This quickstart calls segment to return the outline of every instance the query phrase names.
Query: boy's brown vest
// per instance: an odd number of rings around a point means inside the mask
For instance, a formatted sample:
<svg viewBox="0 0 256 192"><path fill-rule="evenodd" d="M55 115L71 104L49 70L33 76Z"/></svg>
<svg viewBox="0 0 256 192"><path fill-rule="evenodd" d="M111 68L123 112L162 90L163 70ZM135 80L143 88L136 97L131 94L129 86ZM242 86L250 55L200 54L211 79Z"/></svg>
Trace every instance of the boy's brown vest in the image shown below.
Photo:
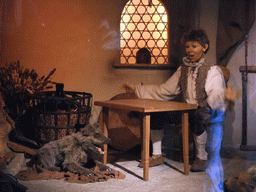
<svg viewBox="0 0 256 192"><path fill-rule="evenodd" d="M196 98L199 107L205 107L208 105L207 102L207 95L205 91L205 84L208 72L213 65L206 62L205 62L199 67L195 83L196 81ZM180 79L179 81L184 101L187 97L187 82L189 66L187 66L184 64L182 64L181 67L181 74Z"/></svg>

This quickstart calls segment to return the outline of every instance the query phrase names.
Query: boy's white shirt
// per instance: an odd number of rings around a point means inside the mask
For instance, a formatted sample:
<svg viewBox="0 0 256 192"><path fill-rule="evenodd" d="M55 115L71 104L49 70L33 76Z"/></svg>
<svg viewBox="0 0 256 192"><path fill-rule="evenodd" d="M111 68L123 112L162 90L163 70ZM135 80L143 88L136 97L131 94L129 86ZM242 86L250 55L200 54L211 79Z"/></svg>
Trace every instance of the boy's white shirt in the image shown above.
<svg viewBox="0 0 256 192"><path fill-rule="evenodd" d="M160 85L147 85L137 84L135 90L135 94L140 98L146 99L169 100L173 100L181 91L179 84L179 80L181 73L181 67L179 67L175 73L164 83ZM212 66L208 72L208 73L205 85L205 90L207 94L207 101L210 107L215 110L219 110L224 111L225 109L225 99L224 92L226 87L222 71L218 66ZM199 66L199 64L193 72L189 70L188 79L187 89L188 97L186 100L187 103L196 104L198 105L196 98L195 80Z"/></svg>

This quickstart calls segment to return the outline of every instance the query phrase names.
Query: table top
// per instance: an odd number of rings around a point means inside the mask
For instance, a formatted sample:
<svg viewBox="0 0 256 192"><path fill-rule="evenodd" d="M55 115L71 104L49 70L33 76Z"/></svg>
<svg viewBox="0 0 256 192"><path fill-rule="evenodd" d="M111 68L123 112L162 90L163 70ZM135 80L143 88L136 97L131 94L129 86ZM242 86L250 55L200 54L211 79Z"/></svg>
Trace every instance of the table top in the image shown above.
<svg viewBox="0 0 256 192"><path fill-rule="evenodd" d="M96 101L95 100L94 105L111 108L125 109L126 110L141 112L145 113L150 112L154 112L173 111L185 111L190 110L197 109L197 105L193 104L184 103L184 102L165 101L161 100L145 99L122 99L120 100L116 100Z"/></svg>

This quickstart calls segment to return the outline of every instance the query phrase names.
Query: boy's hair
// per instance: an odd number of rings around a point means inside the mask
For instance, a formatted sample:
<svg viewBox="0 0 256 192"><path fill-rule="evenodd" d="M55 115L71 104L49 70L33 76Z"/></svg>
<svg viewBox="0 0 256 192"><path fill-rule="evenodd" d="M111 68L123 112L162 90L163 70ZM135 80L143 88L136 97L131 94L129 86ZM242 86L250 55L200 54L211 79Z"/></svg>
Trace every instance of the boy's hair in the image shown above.
<svg viewBox="0 0 256 192"><path fill-rule="evenodd" d="M184 46L186 42L191 41L197 41L201 46L205 47L205 44L208 44L208 47L205 52L206 53L208 52L210 45L210 43L205 31L201 29L197 30L191 30L187 33L184 34L181 40L181 44Z"/></svg>

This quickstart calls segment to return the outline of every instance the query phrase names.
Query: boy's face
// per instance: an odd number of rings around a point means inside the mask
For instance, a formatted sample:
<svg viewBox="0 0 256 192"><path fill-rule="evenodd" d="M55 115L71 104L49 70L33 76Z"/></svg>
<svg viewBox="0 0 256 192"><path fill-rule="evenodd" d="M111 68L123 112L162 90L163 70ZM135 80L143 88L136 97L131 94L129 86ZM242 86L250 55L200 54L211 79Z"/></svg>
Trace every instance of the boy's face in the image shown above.
<svg viewBox="0 0 256 192"><path fill-rule="evenodd" d="M188 58L191 62L197 62L201 60L201 58L203 58L204 57L204 53L208 47L208 44L205 44L205 47L204 47L196 41L189 41L185 43L185 51Z"/></svg>

